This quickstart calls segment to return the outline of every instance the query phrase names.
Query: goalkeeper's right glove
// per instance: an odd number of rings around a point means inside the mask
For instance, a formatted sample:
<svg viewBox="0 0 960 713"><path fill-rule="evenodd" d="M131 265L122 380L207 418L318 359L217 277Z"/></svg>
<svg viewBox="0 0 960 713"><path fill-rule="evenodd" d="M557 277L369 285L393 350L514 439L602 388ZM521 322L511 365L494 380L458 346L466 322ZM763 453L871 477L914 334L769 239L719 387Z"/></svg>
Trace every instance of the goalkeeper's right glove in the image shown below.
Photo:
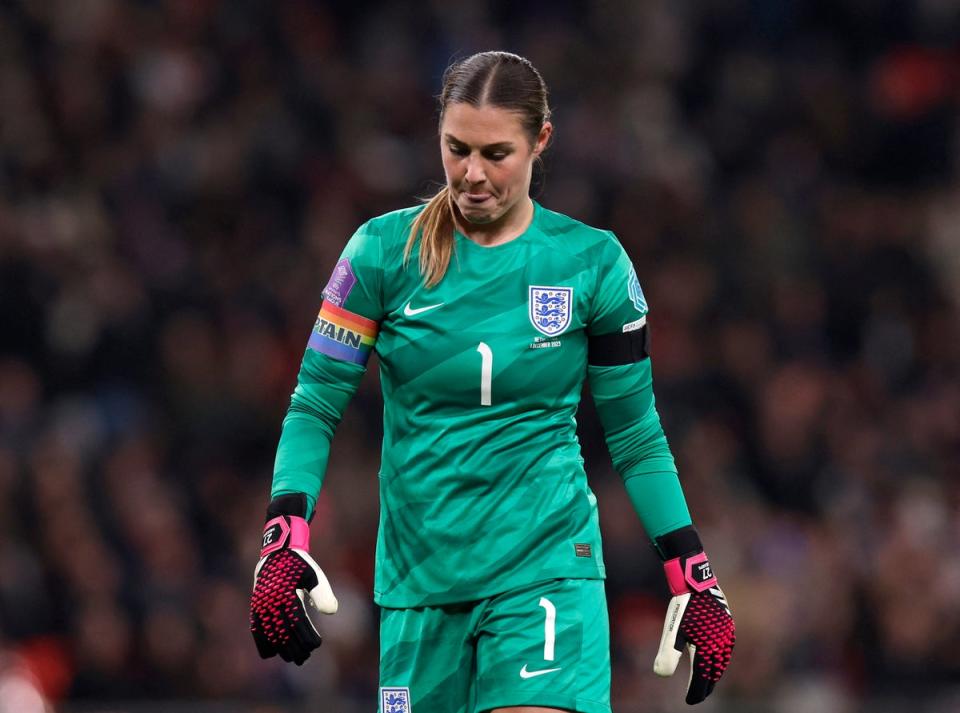
<svg viewBox="0 0 960 713"><path fill-rule="evenodd" d="M735 642L735 626L729 606L713 572L696 531L691 525L656 538L656 546L664 562L664 568L670 590L673 596L669 604L659 649L654 665L654 672L661 676L671 676L676 669L684 649L688 651L691 661L691 669L685 702L693 705L702 701L710 694L729 664Z"/></svg>
<svg viewBox="0 0 960 713"><path fill-rule="evenodd" d="M325 575L307 551L309 544L309 527L305 518L307 506L306 494L278 495L268 506L260 559L255 569L250 614L250 627L260 656L265 659L278 654L283 660L301 665L321 643L322 639L307 614L304 596L305 591L313 606L322 613L331 614L337 612L338 604Z"/></svg>

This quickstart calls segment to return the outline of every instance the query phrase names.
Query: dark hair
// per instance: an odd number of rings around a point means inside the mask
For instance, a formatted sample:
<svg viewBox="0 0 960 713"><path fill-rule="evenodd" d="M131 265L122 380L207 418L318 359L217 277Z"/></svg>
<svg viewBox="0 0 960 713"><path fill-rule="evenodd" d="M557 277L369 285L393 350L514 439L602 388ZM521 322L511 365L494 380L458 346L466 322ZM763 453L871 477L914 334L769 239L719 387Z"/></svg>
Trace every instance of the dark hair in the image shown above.
<svg viewBox="0 0 960 713"><path fill-rule="evenodd" d="M550 110L547 99L548 90L539 72L528 60L515 54L501 51L489 51L476 54L449 66L444 73L442 90L439 96L439 119L441 126L447 108L452 104L463 103L478 107L491 106L517 112L532 144L536 141L542 127L550 118ZM448 187L444 187L432 197L413 223L404 252L404 261L408 260L419 235L421 245L419 259L420 271L428 288L436 285L444 277L453 249L453 208Z"/></svg>
<svg viewBox="0 0 960 713"><path fill-rule="evenodd" d="M522 116L522 123L532 142L536 140L542 125L551 118L547 98L547 88L539 72L527 59L511 53L499 51L490 51L473 55L448 67L443 76L443 88L439 97L441 125L447 107L453 103L466 103L476 107L488 105L516 112Z"/></svg>

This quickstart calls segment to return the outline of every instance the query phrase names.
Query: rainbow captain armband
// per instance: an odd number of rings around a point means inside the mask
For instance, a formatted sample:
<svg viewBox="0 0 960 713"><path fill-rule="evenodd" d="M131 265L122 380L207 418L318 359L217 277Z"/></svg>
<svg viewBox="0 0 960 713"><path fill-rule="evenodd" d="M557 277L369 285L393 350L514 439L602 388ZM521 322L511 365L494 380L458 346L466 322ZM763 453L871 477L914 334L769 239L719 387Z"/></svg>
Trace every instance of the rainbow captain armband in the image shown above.
<svg viewBox="0 0 960 713"><path fill-rule="evenodd" d="M328 301L324 301L308 342L309 348L338 360L350 362L362 365L366 364L375 343L379 328L376 322L336 306Z"/></svg>

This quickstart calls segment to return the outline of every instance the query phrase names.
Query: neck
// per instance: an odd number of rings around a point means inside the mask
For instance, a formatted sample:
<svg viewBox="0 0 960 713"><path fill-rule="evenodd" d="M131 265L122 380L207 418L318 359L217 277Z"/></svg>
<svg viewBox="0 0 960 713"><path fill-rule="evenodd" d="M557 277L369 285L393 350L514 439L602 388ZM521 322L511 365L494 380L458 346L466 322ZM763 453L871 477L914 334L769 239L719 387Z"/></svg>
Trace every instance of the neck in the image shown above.
<svg viewBox="0 0 960 713"><path fill-rule="evenodd" d="M518 237L526 231L532 221L534 210L532 198L527 196L509 211L494 222L483 224L476 224L468 222L460 215L458 209L454 211L458 229L471 240L484 247L491 247L508 242Z"/></svg>

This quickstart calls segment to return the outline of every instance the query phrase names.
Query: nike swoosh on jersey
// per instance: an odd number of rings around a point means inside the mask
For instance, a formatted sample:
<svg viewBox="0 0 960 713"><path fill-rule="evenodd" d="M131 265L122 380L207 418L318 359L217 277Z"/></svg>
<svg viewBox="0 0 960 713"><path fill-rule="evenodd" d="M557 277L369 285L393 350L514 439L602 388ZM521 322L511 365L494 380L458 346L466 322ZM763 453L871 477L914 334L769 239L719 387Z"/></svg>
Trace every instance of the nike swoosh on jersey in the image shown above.
<svg viewBox="0 0 960 713"><path fill-rule="evenodd" d="M419 308L412 309L409 302L405 306L403 311L406 316L411 317L436 308L443 306L444 303L440 303Z"/></svg>
<svg viewBox="0 0 960 713"><path fill-rule="evenodd" d="M524 679L528 679L534 677L561 670L561 667L540 670L534 671L527 671L527 665L525 664L522 668L520 672L520 677Z"/></svg>

